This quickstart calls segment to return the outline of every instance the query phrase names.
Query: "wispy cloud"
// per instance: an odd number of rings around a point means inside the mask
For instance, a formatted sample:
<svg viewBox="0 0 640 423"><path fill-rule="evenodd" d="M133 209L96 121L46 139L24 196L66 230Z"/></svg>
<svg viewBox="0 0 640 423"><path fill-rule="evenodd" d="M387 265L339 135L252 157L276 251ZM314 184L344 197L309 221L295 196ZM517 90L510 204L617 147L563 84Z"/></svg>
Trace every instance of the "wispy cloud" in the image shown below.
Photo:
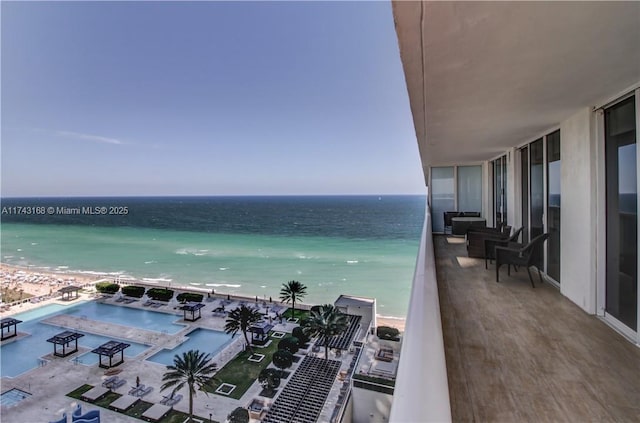
<svg viewBox="0 0 640 423"><path fill-rule="evenodd" d="M112 138L91 134L80 133L68 131L56 131L56 135L63 137L68 137L77 139L109 144L116 145L123 145L127 143L118 139Z"/></svg>

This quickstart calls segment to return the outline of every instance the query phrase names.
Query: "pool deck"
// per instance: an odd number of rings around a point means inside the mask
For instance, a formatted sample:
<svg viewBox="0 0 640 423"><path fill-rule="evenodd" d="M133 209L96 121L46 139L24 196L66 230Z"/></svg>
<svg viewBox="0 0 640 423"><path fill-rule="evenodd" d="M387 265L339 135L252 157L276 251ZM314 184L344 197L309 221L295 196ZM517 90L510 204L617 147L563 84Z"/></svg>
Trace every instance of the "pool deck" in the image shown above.
<svg viewBox="0 0 640 423"><path fill-rule="evenodd" d="M97 300L108 304L174 314L179 324L186 324L185 328L174 334L163 333L98 321L71 315L58 315L47 318L44 323L148 345L149 349L134 358L125 358L125 362L118 367L121 371L119 378L127 380L126 384L114 391L126 395L138 376L141 383L155 388L142 400L158 404L169 391L159 391L166 366L145 360L164 348L170 349L183 342L187 333L197 328L223 331L226 318L213 316L212 311L220 305L220 298L212 301L205 301L201 319L194 322L185 322L181 311L168 304L156 309L143 306L141 300L128 304L118 303L111 299ZM64 395L87 383L98 387L106 377L103 370L96 365L88 366L72 362L79 353L63 358L48 356L49 360L45 366L34 369L14 378L2 377L2 393L16 387L33 395L14 406L0 408L0 416L3 421L45 421L60 418L63 411L70 413L78 401ZM239 406L247 406L262 390L257 381L239 401L214 394L205 395L201 393L194 399L194 414L206 418L211 414L213 419L222 422L231 411ZM244 341L242 335L237 335L214 359L220 369L242 350ZM80 401L84 410L100 409L103 420L117 423L135 420L121 414ZM188 397L185 390L183 400L173 407L179 411L188 412ZM293 324L275 324L274 330L291 332ZM75 301L58 303L68 305L94 299L85 294ZM228 311L238 305L236 301L226 307ZM20 312L35 307L24 307ZM49 301L36 306L53 303Z"/></svg>

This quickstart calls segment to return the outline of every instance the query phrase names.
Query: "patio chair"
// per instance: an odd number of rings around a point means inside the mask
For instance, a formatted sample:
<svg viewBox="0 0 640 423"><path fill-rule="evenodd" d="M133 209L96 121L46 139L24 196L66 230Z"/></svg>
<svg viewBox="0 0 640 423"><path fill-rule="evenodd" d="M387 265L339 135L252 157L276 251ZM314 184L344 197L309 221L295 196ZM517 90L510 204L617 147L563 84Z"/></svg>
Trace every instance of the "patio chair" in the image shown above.
<svg viewBox="0 0 640 423"><path fill-rule="evenodd" d="M462 212L461 215L463 217L480 217L481 215L481 213L479 212Z"/></svg>
<svg viewBox="0 0 640 423"><path fill-rule="evenodd" d="M460 216L460 212L454 211L445 211L444 213L443 211L444 221L444 231L445 235L447 232L447 228L449 229L449 233L453 232L452 231L452 218L455 217Z"/></svg>
<svg viewBox="0 0 640 423"><path fill-rule="evenodd" d="M505 247L510 244L517 243L520 236L524 228L522 227L515 231L513 235L507 239L500 237L488 237L484 239L485 268L488 269L488 262L495 260L495 246L501 246Z"/></svg>
<svg viewBox="0 0 640 423"><path fill-rule="evenodd" d="M499 224L496 228L470 228L467 233L467 251L469 257L478 258L486 258L485 243L485 239L489 238L508 239L512 228L511 226Z"/></svg>
<svg viewBox="0 0 640 423"><path fill-rule="evenodd" d="M533 288L535 287L530 271L529 267L535 264L540 256L542 244L548 239L549 235L547 232L536 237L526 245L518 244L512 244L508 246L495 246L496 272L496 282L499 282L499 269L504 264L508 265L508 275L510 275L510 269L511 265L518 266L522 266L526 268ZM541 284L543 282L539 268L536 266Z"/></svg>

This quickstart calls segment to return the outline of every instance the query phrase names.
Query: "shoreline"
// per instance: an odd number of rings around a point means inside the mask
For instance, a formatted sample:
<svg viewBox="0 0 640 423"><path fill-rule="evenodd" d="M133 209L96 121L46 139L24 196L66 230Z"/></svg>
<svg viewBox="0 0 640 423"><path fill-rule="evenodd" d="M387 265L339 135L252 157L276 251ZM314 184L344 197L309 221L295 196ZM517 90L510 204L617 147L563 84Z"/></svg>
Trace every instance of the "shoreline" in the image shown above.
<svg viewBox="0 0 640 423"><path fill-rule="evenodd" d="M50 295L64 286L90 284L105 280L112 281L116 279L113 275L106 274L102 275L88 275L83 273L56 271L36 267L20 266L0 262L0 282L3 287L20 286L25 292L36 297ZM376 315L378 326L392 326L404 332L406 318L401 317ZM205 291L205 289L195 286L172 284L170 289L190 291ZM126 283L157 286L163 286L153 284L137 279L127 280ZM230 294L234 297L240 297L254 300L255 296ZM227 295L223 292L216 292L216 295Z"/></svg>

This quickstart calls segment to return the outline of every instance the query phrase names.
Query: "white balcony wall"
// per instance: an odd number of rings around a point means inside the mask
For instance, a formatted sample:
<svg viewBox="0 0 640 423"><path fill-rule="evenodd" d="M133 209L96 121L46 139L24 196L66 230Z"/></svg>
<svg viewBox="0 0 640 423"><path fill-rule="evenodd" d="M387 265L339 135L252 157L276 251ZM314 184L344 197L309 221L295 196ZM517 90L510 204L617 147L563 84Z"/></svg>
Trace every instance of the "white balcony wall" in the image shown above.
<svg viewBox="0 0 640 423"><path fill-rule="evenodd" d="M403 337L401 353L396 380L394 396L389 421L396 423L435 422L451 422L451 413L448 383L438 291L435 268L435 263L431 225L431 214L427 206L424 226L417 260L405 330Z"/></svg>

